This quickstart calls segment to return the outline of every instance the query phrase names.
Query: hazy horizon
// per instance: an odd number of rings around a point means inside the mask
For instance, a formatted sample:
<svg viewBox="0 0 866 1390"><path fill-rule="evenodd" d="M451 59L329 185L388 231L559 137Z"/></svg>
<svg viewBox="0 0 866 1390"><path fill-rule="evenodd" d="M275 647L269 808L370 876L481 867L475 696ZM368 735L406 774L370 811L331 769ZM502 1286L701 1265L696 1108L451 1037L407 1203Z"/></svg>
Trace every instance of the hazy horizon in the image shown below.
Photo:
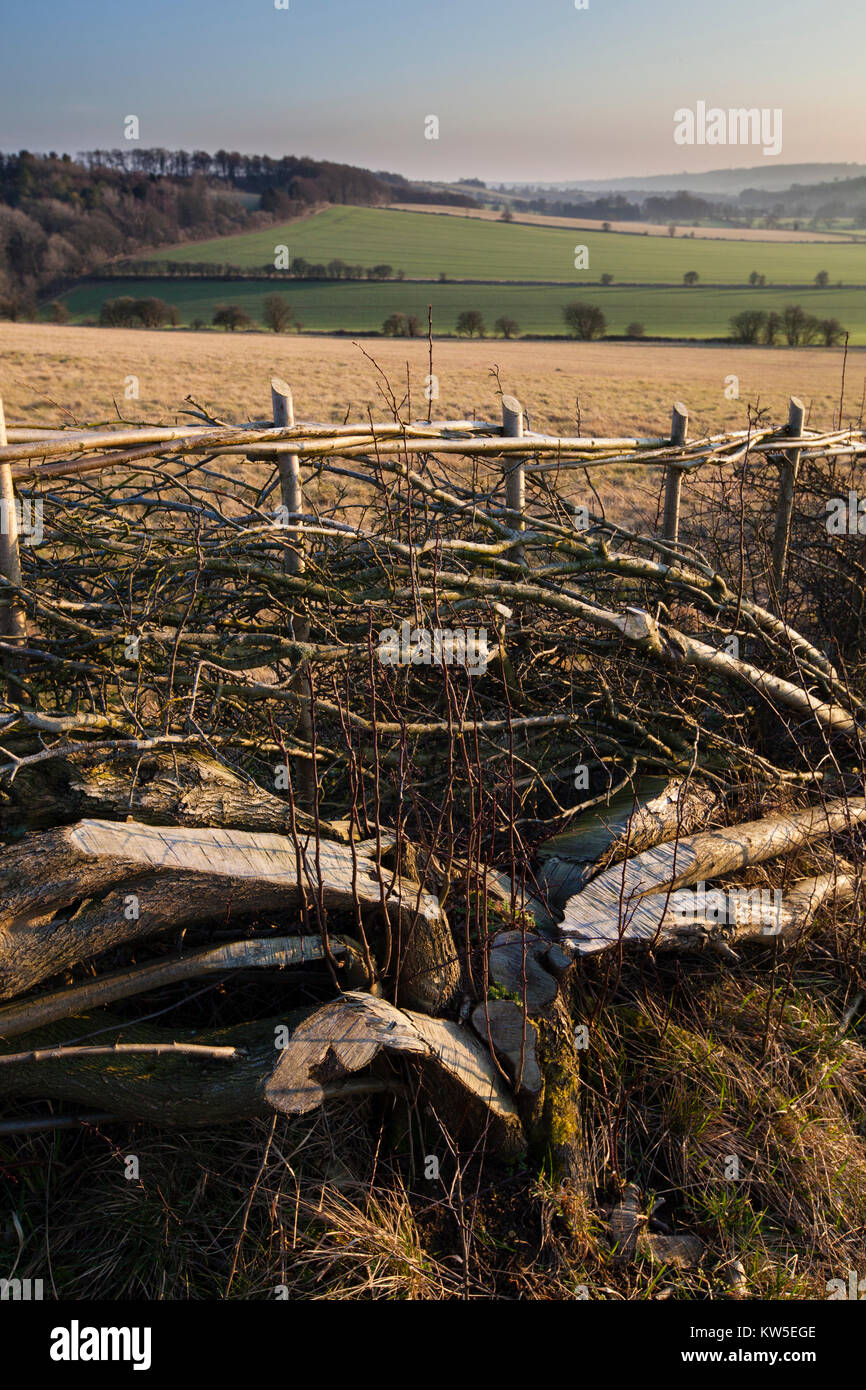
<svg viewBox="0 0 866 1390"><path fill-rule="evenodd" d="M6 63L0 98L0 148L66 152L125 146L124 118L134 114L140 121L140 146L308 155L433 181L475 177L490 183L555 182L682 175L761 165L864 162L866 155L858 91L866 15L843 0L827 0L816 23L814 6L802 0L759 11L746 0L730 0L726 8L667 0L650 7L637 0L588 0L589 9L576 10L573 0L423 0L376 0L360 8L355 0L278 0L292 7L278 10L273 0L190 0L179 8L168 0L144 0L129 13L101 0L67 12L36 0L4 17ZM674 144L674 112L701 104L722 109L755 108L783 113L783 141L778 155L764 156L758 145ZM439 139L424 136L431 115L439 120Z"/></svg>

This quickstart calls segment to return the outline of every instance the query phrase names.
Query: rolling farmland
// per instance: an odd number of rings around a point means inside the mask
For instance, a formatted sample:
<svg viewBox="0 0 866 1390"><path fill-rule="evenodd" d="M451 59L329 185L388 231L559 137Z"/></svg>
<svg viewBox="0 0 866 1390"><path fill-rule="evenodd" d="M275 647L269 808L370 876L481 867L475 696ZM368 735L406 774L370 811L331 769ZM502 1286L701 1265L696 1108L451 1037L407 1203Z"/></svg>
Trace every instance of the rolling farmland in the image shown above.
<svg viewBox="0 0 866 1390"><path fill-rule="evenodd" d="M74 324L96 320L104 300L121 296L162 298L176 309L181 325L209 325L219 304L236 305L261 327L264 298L276 290L286 294L307 332L377 333L391 314L414 315L426 330L427 306L432 304L436 334L452 334L461 311L479 310L490 334L500 316L516 321L521 335L564 336L563 306L577 297L603 309L609 335L624 336L633 322L643 325L645 336L672 339L726 339L731 317L751 308L779 312L793 302L818 319L836 318L849 332L851 344L866 344L866 248L862 243L710 240L519 224L432 213L340 206L262 231L162 249L139 259L214 266L214 275L89 279L63 295ZM336 260L366 268L383 265L406 275L404 280L260 278L234 279L221 268L234 265L247 272L273 264L276 246L288 245L290 257L325 266ZM575 270L575 247L588 247L588 268ZM764 287L748 286L753 271L766 278ZM822 270L830 283L819 290L813 281ZM692 270L700 279L686 288L682 276ZM612 284L600 285L601 276L612 276Z"/></svg>
<svg viewBox="0 0 866 1390"><path fill-rule="evenodd" d="M818 271L826 270L832 282L866 285L866 247L861 243L711 241L679 235L674 238L596 231L491 222L475 218L342 206L329 208L312 217L251 233L167 248L139 259L163 258L179 262L210 262L250 267L273 265L275 245L288 245L291 257L326 263L334 258L367 266L386 262L410 277L436 280L442 272L450 278L536 282L553 281L577 286L598 280L603 273L612 274L615 280L644 284L681 284L684 273L694 269L708 284L745 285L754 269L776 285L811 285ZM576 244L589 248L589 268L578 272L574 266Z"/></svg>
<svg viewBox="0 0 866 1390"><path fill-rule="evenodd" d="M64 296L74 323L97 318L101 303L116 296L159 296L177 308L181 324L210 323L215 307L226 302L240 306L260 325L264 298L276 290L283 291L308 331L362 333L380 331L384 318L396 312L416 315L426 330L427 306L432 303L436 333L453 333L461 310L479 309L492 335L495 320L503 315L516 319L522 334L564 335L563 306L575 297L603 308L611 334L624 335L631 321L641 321L648 337L715 339L728 337L730 316L752 307L780 312L789 302L800 302L808 312L821 318L836 316L850 332L852 344L866 344L866 288L796 289L731 287L635 286L590 287L579 293L567 286L501 284L332 282L255 280L153 279L147 281L116 279L83 283Z"/></svg>

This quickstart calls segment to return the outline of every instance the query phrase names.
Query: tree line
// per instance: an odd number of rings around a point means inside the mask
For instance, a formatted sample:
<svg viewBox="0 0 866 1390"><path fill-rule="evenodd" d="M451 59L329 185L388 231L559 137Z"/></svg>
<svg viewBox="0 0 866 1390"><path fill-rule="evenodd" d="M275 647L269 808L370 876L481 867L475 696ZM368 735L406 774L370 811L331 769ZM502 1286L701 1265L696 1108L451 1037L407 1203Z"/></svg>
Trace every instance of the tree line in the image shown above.
<svg viewBox="0 0 866 1390"><path fill-rule="evenodd" d="M395 175L380 175L364 169L289 156L280 159L222 151L216 153L139 149L134 146L128 150L93 150L77 156L32 153L0 154L0 317L32 317L38 298L140 250L257 230L302 214L312 206L339 203L377 205L397 200L425 201L431 193ZM437 200L472 205L473 200L465 195L437 196ZM260 193L259 208L248 207L243 192Z"/></svg>
<svg viewBox="0 0 866 1390"><path fill-rule="evenodd" d="M734 341L747 345L762 345L773 346L784 340L790 346L804 346L818 344L832 347L842 342L846 335L846 330L836 317L820 318L810 314L797 303L785 307L781 312L756 309L747 309L732 317L730 321L731 336Z"/></svg>
<svg viewBox="0 0 866 1390"><path fill-rule="evenodd" d="M188 261L150 260L115 264L100 272L100 278L110 278L239 280L262 279L363 280L381 281L392 280L403 281L406 272L385 262L370 266L348 263L337 257L326 263L311 262L299 256L292 258L288 269L277 268L272 262L257 266L244 266L228 263Z"/></svg>

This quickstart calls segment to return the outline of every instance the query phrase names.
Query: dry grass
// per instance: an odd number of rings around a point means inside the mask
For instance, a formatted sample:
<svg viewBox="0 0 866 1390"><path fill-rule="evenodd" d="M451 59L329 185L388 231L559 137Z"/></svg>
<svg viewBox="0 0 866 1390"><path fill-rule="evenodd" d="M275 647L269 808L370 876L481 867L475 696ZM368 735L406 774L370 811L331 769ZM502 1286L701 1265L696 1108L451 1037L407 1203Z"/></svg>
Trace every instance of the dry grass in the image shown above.
<svg viewBox="0 0 866 1390"><path fill-rule="evenodd" d="M59 1298L370 1300L574 1299L727 1298L724 1264L741 1260L750 1298L825 1299L827 1281L863 1267L866 1256L866 1164L863 1147L866 1035L861 1021L837 1036L847 997L844 971L830 962L844 940L857 951L858 927L841 917L825 923L809 946L773 965L773 948L754 952L738 967L703 956L624 965L603 959L583 972L576 1001L578 1016L590 1022L592 1044L582 1064L584 1127L591 1183L586 1197L554 1191L543 1171L449 1157L450 1140L410 1098L333 1103L317 1115L179 1132L119 1124L0 1142L0 1185L22 1228L0 1227L0 1261L22 1277L42 1278ZM700 1236L706 1249L699 1267L679 1270L644 1259L618 1264L606 1236L606 1211L625 1182L637 1182L655 1209L655 1228ZM426 1152L443 1156L440 1179L429 1181L422 1170ZM140 1180L125 1179L125 1161L133 1153L140 1159ZM732 1154L740 1164L736 1179L726 1170Z"/></svg>
<svg viewBox="0 0 866 1390"><path fill-rule="evenodd" d="M703 226L693 227L687 222L677 224L677 235L698 239L761 242L835 242L852 239L847 233L785 229L747 228ZM597 219L565 217L515 211L514 224L601 230L601 222ZM433 213L492 221L501 221L501 213L487 209L468 209L445 205L424 205L395 203L389 206L398 211ZM665 237L669 236L668 226L640 221L613 221L609 222L611 231Z"/></svg>
<svg viewBox="0 0 866 1390"><path fill-rule="evenodd" d="M269 379L276 373L292 384L297 419L327 421L390 417L368 354L380 364L398 397L409 381L413 418L427 417L423 390L428 368L428 344L423 340L362 339L122 330L0 323L0 391L9 424L94 423L118 418L164 424L182 420L188 393L230 422L269 416ZM783 422L792 393L803 398L815 423L830 425L839 406L841 354L835 351L592 343L442 341L434 343L434 367L441 391L434 412L439 418L497 418L498 406L491 369L497 366L503 391L517 395L526 408L532 428L564 434L582 433L600 435L663 434L669 429L671 403L680 398L689 406L692 435L746 426L748 405L760 401L772 418ZM623 524L654 528L663 481L657 469L635 476L626 468L595 472L592 478L609 514ZM866 370L866 349L849 353L846 417L858 414ZM563 494L573 501L592 502L579 472L564 480ZM739 377L739 400L727 400L724 387L732 373ZM128 376L138 377L139 400L123 399Z"/></svg>
<svg viewBox="0 0 866 1390"><path fill-rule="evenodd" d="M353 340L322 337L113 330L2 323L0 327L0 388L9 424L115 419L115 401L126 418L165 423L177 417L189 392L228 419L263 418L270 410L269 379L276 372L292 384L298 420L364 418L368 403L377 419L387 414L376 388L376 374L360 348L376 357L396 388L405 382L408 363L415 416L427 415L422 386L428 369L426 341ZM595 343L442 341L434 344L434 368L441 385L435 413L440 417L495 416L497 403L490 368L499 365L503 389L518 396L528 410L533 428L569 433L577 430L576 400L579 396L583 431L599 435L667 432L672 401L682 398L691 411L693 432L744 426L748 403L760 399L774 418L786 419L789 395L801 395L816 422L830 423L838 406L842 355L836 351ZM857 414L866 371L866 349L848 354L848 413ZM140 400L124 401L125 378L138 376ZM725 399L726 377L739 377L739 400Z"/></svg>

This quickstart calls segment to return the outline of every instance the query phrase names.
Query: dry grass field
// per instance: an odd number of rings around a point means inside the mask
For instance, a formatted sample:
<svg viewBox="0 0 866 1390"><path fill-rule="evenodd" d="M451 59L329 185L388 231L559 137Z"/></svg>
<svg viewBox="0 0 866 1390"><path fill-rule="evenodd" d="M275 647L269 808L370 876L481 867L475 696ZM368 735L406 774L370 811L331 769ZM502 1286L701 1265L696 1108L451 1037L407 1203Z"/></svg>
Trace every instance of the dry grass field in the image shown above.
<svg viewBox="0 0 866 1390"><path fill-rule="evenodd" d="M412 416L427 416L423 390L428 367L427 341L286 336L99 329L4 323L0 325L0 388L9 424L114 421L118 413L130 420L168 423L181 416L188 394L230 422L264 417L270 408L269 377L278 373L293 387L297 419L331 421L345 418L388 417L377 371L365 353L376 360L400 398L409 378ZM583 431L592 435L666 432L673 400L682 399L690 409L693 433L745 425L748 404L759 400L774 419L785 419L789 395L801 395L815 424L830 425L839 409L842 350L642 345L638 344L446 341L434 344L434 366L441 392L433 413L439 417L496 417L497 407L492 369L498 366L502 388L523 401L534 429L576 433L578 397ZM844 417L858 418L866 375L866 349L849 351ZM125 383L133 375L138 381L139 399L125 399ZM739 399L726 398L726 379L738 377Z"/></svg>
<svg viewBox="0 0 866 1390"><path fill-rule="evenodd" d="M291 383L298 421L328 421L390 418L379 368L400 402L409 381L412 418L427 417L424 384L429 367L426 340L358 339L242 333L230 334L84 328L2 323L0 327L0 391L9 424L91 424L118 420L183 424L188 395L228 423L267 418L270 408L269 378L279 374ZM503 391L517 395L525 406L533 429L565 434L577 434L579 399L581 432L596 435L664 434L669 427L671 403L679 398L689 406L692 436L745 426L749 404L761 403L773 421L785 421L789 396L801 396L815 425L831 426L839 410L842 353L825 349L782 349L589 343L447 341L434 342L434 371L441 387L435 417L495 419L498 414L496 369ZM621 524L654 527L663 483L661 472L619 467L596 471L592 479L607 509ZM859 417L866 374L866 349L848 352L845 419ZM585 475L578 470L563 484L565 496L585 502ZM725 397L726 382L733 374L739 378L739 400ZM137 377L139 399L125 399L126 381Z"/></svg>
<svg viewBox="0 0 866 1390"><path fill-rule="evenodd" d="M677 235L698 239L779 243L790 242L832 242L855 239L849 232L840 233L781 228L691 226L686 222L677 224ZM495 210L462 208L445 204L432 204L420 206L416 204L396 203L389 205L393 210L432 213L500 222L501 214ZM514 216L514 223L538 226L600 230L600 221L595 219L549 216L537 213L517 212ZM669 237L668 227L649 222L612 220L609 225L612 232Z"/></svg>

